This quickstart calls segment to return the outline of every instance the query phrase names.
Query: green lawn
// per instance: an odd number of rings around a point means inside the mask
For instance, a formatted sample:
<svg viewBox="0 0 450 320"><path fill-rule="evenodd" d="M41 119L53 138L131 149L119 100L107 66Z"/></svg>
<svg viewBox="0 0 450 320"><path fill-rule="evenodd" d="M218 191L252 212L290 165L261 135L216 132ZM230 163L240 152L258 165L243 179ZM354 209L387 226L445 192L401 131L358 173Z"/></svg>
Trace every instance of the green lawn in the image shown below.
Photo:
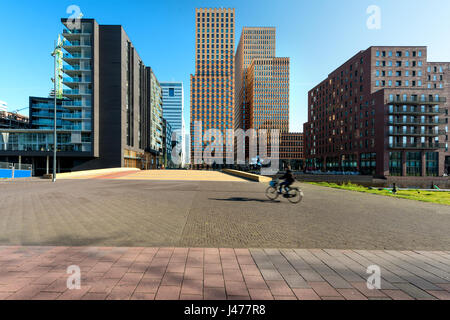
<svg viewBox="0 0 450 320"><path fill-rule="evenodd" d="M366 187L353 184L349 183L340 185L334 183L320 182L307 182L314 185L334 188L375 194L394 197L420 201L437 203L439 204L450 205L450 192L434 191L412 190L401 190L394 194L389 190L384 189L380 190L377 188L370 189Z"/></svg>

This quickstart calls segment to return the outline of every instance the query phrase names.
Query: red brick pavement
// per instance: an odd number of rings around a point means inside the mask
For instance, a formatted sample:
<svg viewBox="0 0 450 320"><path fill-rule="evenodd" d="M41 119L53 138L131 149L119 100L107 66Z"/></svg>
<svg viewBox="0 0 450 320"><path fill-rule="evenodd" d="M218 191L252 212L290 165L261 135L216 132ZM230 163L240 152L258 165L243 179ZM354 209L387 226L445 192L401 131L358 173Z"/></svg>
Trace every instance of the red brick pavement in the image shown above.
<svg viewBox="0 0 450 320"><path fill-rule="evenodd" d="M164 300L219 300L230 299L276 300L297 299L301 300L386 299L398 300L419 299L435 299L450 300L450 253L445 251L411 251L406 255L391 251L325 250L200 248L158 248L34 247L6 246L0 248L0 299L27 299L62 300L66 299L101 300L127 299ZM369 290L364 280L370 275L365 273L369 264L381 266L381 290ZM81 289L68 289L67 280L69 276L66 272L69 265L79 266L81 271ZM314 275L313 280L303 279L302 275Z"/></svg>

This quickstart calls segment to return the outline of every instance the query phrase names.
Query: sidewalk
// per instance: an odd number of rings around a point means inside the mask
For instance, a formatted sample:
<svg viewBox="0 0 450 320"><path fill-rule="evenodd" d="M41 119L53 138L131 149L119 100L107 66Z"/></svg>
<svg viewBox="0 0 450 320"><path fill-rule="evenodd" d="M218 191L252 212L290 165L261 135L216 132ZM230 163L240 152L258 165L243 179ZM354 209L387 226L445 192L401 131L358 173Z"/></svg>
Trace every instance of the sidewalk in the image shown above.
<svg viewBox="0 0 450 320"><path fill-rule="evenodd" d="M166 248L37 247L0 247L0 299L190 299L204 299L208 300L223 299L251 299L255 300L278 299L332 299L336 300L371 299L403 300L408 299L450 299L450 251L412 251L292 249L236 249L196 248ZM378 265L381 269L381 290L369 290L365 282L369 276L366 272L367 266ZM79 266L81 271L81 288L68 290L66 268L71 265Z"/></svg>

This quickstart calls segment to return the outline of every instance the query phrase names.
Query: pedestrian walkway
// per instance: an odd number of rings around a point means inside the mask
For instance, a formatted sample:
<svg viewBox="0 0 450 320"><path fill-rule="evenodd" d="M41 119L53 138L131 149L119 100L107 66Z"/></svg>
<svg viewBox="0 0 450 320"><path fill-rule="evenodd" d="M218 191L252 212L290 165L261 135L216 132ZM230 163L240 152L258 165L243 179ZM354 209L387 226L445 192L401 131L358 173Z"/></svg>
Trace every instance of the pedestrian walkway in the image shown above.
<svg viewBox="0 0 450 320"><path fill-rule="evenodd" d="M133 172L127 175L116 178L122 180L154 180L177 181L214 181L221 182L219 181L228 182L247 182L247 180L218 171L214 171L188 170L143 170L141 171Z"/></svg>
<svg viewBox="0 0 450 320"><path fill-rule="evenodd" d="M112 169L92 170L59 174L58 174L57 179L68 179L72 180L87 179L100 179L109 180L113 179L124 180L152 180L175 181L205 181L228 182L247 182L248 180L218 171L180 170L142 170L130 168L116 168Z"/></svg>
<svg viewBox="0 0 450 320"><path fill-rule="evenodd" d="M322 300L330 299L337 300L380 299L392 300L431 299L450 300L450 251L413 251L290 249L145 248L141 247L38 247L6 246L0 248L0 299L115 299L184 300L203 299L208 300L239 299L267 300L276 299ZM381 268L381 289L367 289L367 268L374 265ZM68 266L79 266L81 273L80 289L67 289Z"/></svg>

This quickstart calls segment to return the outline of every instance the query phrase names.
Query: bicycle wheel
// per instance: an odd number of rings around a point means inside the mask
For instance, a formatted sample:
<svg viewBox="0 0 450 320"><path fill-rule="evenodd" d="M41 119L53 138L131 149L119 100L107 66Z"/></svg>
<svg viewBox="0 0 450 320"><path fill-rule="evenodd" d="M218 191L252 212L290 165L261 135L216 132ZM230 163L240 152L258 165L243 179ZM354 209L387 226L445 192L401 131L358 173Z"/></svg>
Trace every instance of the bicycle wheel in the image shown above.
<svg viewBox="0 0 450 320"><path fill-rule="evenodd" d="M289 196L288 198L289 202L294 203L298 203L302 200L303 196L303 192L300 190L296 188L295 189L291 189L289 192Z"/></svg>
<svg viewBox="0 0 450 320"><path fill-rule="evenodd" d="M272 187L268 187L266 190L266 194L267 198L271 200L274 200L278 197L279 193L278 195L278 190L276 188Z"/></svg>

